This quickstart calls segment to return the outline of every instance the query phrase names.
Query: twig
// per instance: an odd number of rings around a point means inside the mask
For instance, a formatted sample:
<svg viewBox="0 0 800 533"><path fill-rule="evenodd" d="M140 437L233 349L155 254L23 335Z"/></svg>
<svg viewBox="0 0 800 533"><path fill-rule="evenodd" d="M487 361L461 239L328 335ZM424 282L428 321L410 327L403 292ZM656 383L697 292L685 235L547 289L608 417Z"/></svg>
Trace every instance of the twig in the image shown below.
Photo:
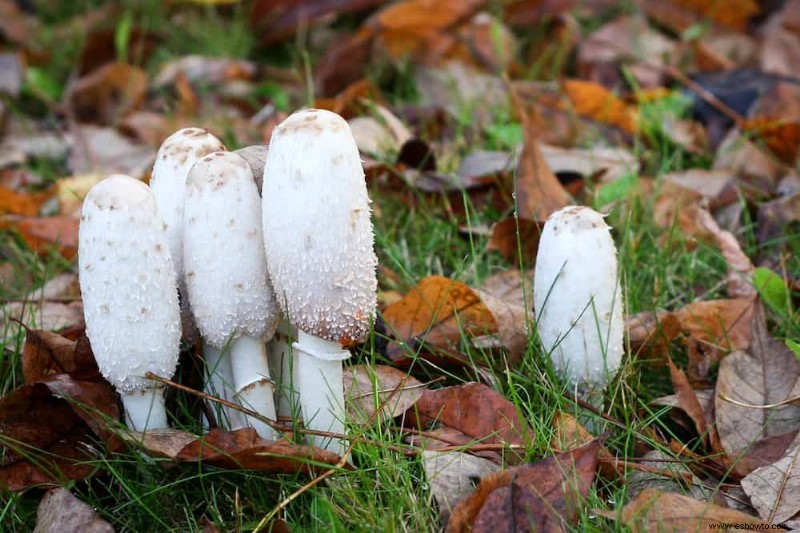
<svg viewBox="0 0 800 533"><path fill-rule="evenodd" d="M738 406L746 408L757 409L769 409L781 407L795 402L800 401L800 396L791 397L777 403L761 405L756 405L738 401L728 397L722 393L719 393L719 397L723 400Z"/></svg>

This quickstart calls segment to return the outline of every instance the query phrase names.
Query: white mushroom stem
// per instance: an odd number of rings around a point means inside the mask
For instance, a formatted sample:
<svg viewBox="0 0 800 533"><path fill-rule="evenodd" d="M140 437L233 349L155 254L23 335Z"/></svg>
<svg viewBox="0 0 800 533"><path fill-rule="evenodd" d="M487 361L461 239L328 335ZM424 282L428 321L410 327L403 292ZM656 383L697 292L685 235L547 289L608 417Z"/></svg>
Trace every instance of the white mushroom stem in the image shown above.
<svg viewBox="0 0 800 533"><path fill-rule="evenodd" d="M205 361L206 375L205 392L219 398L229 401L234 401L235 397L233 393L234 381L233 371L230 354L215 347L207 342L203 342L203 357ZM245 426L245 422L241 412L228 407L213 403L212 407L216 413L217 423L224 428L237 429Z"/></svg>
<svg viewBox="0 0 800 533"><path fill-rule="evenodd" d="M345 415L342 361L350 357L350 352L341 348L339 343L326 340L298 330L298 340L293 345L295 357L294 362L294 383L299 396L304 426L309 429L345 435ZM348 445L343 439L320 436L313 436L309 439L316 446L343 456Z"/></svg>
<svg viewBox="0 0 800 533"><path fill-rule="evenodd" d="M297 413L298 399L296 390L293 383L293 358L291 325L283 320L279 325L273 337L267 344L267 354L271 376L275 384L275 398L277 417L293 420Z"/></svg>
<svg viewBox="0 0 800 533"><path fill-rule="evenodd" d="M274 385L271 380L268 366L266 349L263 340L248 336L240 336L232 341L229 347L237 398L243 407L258 412L268 418L275 419ZM275 431L272 426L256 418L244 416L246 424L254 428L262 438L271 439L275 438Z"/></svg>
<svg viewBox="0 0 800 533"><path fill-rule="evenodd" d="M163 387L147 389L131 393L120 393L124 409L126 423L129 427L134 429L141 428L165 428L169 427L165 405L164 392Z"/></svg>

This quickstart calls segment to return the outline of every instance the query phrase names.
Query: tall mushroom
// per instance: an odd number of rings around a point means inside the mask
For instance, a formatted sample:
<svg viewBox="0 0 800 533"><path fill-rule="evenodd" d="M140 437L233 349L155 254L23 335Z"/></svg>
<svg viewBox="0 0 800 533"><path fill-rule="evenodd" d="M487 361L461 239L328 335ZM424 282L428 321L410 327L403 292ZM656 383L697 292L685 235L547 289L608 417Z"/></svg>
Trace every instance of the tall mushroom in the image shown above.
<svg viewBox="0 0 800 533"><path fill-rule="evenodd" d="M263 198L264 235L269 273L278 299L288 320L298 329L297 341L294 345L294 379L305 425L310 428L340 434L344 433L344 400L342 361L351 355L342 345L362 338L367 332L376 307L376 258L373 248L374 241L367 190L358 150L347 123L342 117L329 111L310 109L294 113L274 129L264 171ZM340 439L322 438L315 441L321 447L342 454L346 444Z"/></svg>
<svg viewBox="0 0 800 533"><path fill-rule="evenodd" d="M84 200L79 231L79 274L87 334L101 373L120 393L128 425L136 430L168 427L162 386L144 377L149 372L170 379L177 367L181 329L176 279L163 223L154 196L145 184L128 176L112 175L94 186Z"/></svg>
<svg viewBox="0 0 800 533"><path fill-rule="evenodd" d="M623 352L623 315L622 290L618 279L616 250L607 225L601 214L587 207L570 206L555 212L547 219L540 240L534 274L534 305L539 335L544 347L550 354L557 371L568 378L581 395L596 407L602 409L602 399L605 386L616 374L620 366Z"/></svg>
<svg viewBox="0 0 800 533"><path fill-rule="evenodd" d="M229 351L236 394L242 405L272 420L276 419L273 384L270 379L265 343L274 333L279 316L278 307L268 279L261 224L261 202L249 165L242 157L231 152L212 152L196 162L189 173L185 195L183 248L188 292L194 318L205 341L220 351ZM264 438L272 440L274 433L271 425L250 417L247 421Z"/></svg>
<svg viewBox="0 0 800 533"><path fill-rule="evenodd" d="M196 332L187 298L184 275L182 241L182 228L186 179L189 171L196 161L209 153L226 149L223 143L206 129L195 127L179 129L164 140L158 151L150 180L150 187L154 194L166 226L167 237L177 277L181 299L181 312L184 336L192 340L196 339ZM205 391L228 400L228 389L233 380L229 359L220 357L219 351L204 345L204 355L208 377ZM219 409L233 418L237 414Z"/></svg>

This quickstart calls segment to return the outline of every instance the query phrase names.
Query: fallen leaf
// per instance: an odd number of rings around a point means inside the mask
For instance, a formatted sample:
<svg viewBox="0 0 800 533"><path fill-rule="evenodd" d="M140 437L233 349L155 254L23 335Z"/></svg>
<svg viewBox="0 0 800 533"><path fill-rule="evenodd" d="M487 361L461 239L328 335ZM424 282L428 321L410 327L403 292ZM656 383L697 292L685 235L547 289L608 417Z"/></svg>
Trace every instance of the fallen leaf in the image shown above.
<svg viewBox="0 0 800 533"><path fill-rule="evenodd" d="M496 250L511 264L515 266L530 267L534 264L538 247L542 223L515 217L509 217L499 221L492 226L492 233L487 245L487 250Z"/></svg>
<svg viewBox="0 0 800 533"><path fill-rule="evenodd" d="M55 249L66 259L72 259L77 255L79 219L73 217L61 216L42 218L25 218L16 223L16 228L23 240L32 250L44 255Z"/></svg>
<svg viewBox="0 0 800 533"><path fill-rule="evenodd" d="M515 184L515 190L517 201L517 218L535 221L545 220L553 212L569 204L570 200L569 196L549 167L543 155L533 128L530 116L517 92L513 88L510 92L513 107L522 125L523 137L523 147L519 159Z"/></svg>
<svg viewBox="0 0 800 533"><path fill-rule="evenodd" d="M154 164L157 147L141 145L134 142L113 129L91 125L82 125L73 127L68 135L68 139L71 150L69 154L69 165L72 173L78 175L96 173L107 175L117 173L125 174L138 179L146 175Z"/></svg>
<svg viewBox="0 0 800 533"><path fill-rule="evenodd" d="M79 217L84 197L88 194L89 190L107 176L97 173L91 173L89 174L66 177L59 180L56 184L56 196L59 202L61 214L66 216Z"/></svg>
<svg viewBox="0 0 800 533"><path fill-rule="evenodd" d="M740 511L726 508L704 501L700 501L677 493L649 489L643 491L632 501L627 504L621 511L612 511L594 510L595 513L610 519L618 520L630 528L633 533L649 532L650 533L700 531L724 524L736 524L740 526L753 525L760 528L769 528L769 524Z"/></svg>
<svg viewBox="0 0 800 533"><path fill-rule="evenodd" d="M347 367L344 372L344 387L348 417L348 420L362 424L390 419L402 414L416 403L422 395L425 389L423 385L416 379L401 371L385 365L352 365ZM373 416L378 408L382 409L379 417L374 420Z"/></svg>
<svg viewBox="0 0 800 533"><path fill-rule="evenodd" d="M454 39L448 39L446 33L467 21L486 4L486 0L440 0L435 2L430 0L404 0L388 6L371 18L367 25L375 29L381 43L393 59L402 59L410 57L422 57L424 62L431 62L444 57L454 43Z"/></svg>
<svg viewBox="0 0 800 533"><path fill-rule="evenodd" d="M764 243L783 236L786 225L792 222L800 220L800 193L795 193L788 196L759 204L757 220L758 225L757 236L760 243Z"/></svg>
<svg viewBox="0 0 800 533"><path fill-rule="evenodd" d="M731 189L734 184L736 178L730 171L722 170L713 170L691 169L683 172L665 174L662 179L678 186L695 192L711 202L715 202L719 200L724 192Z"/></svg>
<svg viewBox="0 0 800 533"><path fill-rule="evenodd" d="M602 86L598 84L581 80L565 80L562 85L565 92L577 114L604 124L618 128L627 133L631 134L637 131L638 112L635 108L625 103Z"/></svg>
<svg viewBox="0 0 800 533"><path fill-rule="evenodd" d="M732 402L753 406L762 406L780 403L800 391L800 362L784 344L767 335L763 308L759 307L753 320L755 335L748 352L738 351L730 354L722 359L717 380L715 401L716 423L722 446L730 457L734 457L762 438L784 434L800 428L800 406L790 404L771 408L746 407Z"/></svg>
<svg viewBox="0 0 800 533"><path fill-rule="evenodd" d="M140 68L124 63L111 63L103 66L77 81L68 97L72 112L78 121L109 125L115 124L122 116L139 107L143 104L147 88L147 74Z"/></svg>
<svg viewBox="0 0 800 533"><path fill-rule="evenodd" d="M489 532L500 533L522 531L558 532L576 526L579 510L594 480L598 463L597 452L601 443L595 440L579 448L547 458L537 463L515 467L490 474L484 478L473 493L458 504L453 511L446 529L447 533L466 532Z"/></svg>
<svg viewBox="0 0 800 533"><path fill-rule="evenodd" d="M39 215L43 204L49 200L52 196L51 192L29 193L17 192L0 185L0 215L8 214L12 214L28 216L35 216Z"/></svg>
<svg viewBox="0 0 800 533"><path fill-rule="evenodd" d="M153 88L160 88L176 84L182 75L189 83L202 83L210 85L216 85L233 80L250 80L256 75L256 65L250 61L234 59L207 57L198 55L188 55L179 58L162 66L160 71L153 81Z"/></svg>
<svg viewBox="0 0 800 533"><path fill-rule="evenodd" d="M315 24L345 14L368 10L383 3L379 0L256 0L253 4L250 11L250 24L257 28L262 45L270 45L284 40L295 34L299 28L313 28Z"/></svg>
<svg viewBox="0 0 800 533"><path fill-rule="evenodd" d="M395 361L403 361L409 358L409 351L424 345L453 351L458 345L464 334L473 337L497 332L497 324L489 309L482 303L479 296L465 284L440 276L429 276L422 281L399 301L391 305L383 311L383 318L388 331L397 341L391 343L387 348L387 355Z"/></svg>
<svg viewBox="0 0 800 533"><path fill-rule="evenodd" d="M513 269L508 271L499 273L487 278L477 292L483 302L493 315L498 326L497 336L508 354L506 363L513 369L520 363L528 345L530 325L533 319L532 303L530 294L526 296L523 284L522 275L519 270ZM526 288L530 289L531 285L529 281Z"/></svg>
<svg viewBox="0 0 800 533"><path fill-rule="evenodd" d="M750 498L752 504L757 510L761 518L775 524L781 524L800 513L800 444L796 444L786 455L773 464L756 469L742 479L741 486Z"/></svg>
<svg viewBox="0 0 800 533"><path fill-rule="evenodd" d="M423 450L422 455L423 466L430 490L439 508L440 515L444 524L448 521L453 508L460 499L468 495L481 480L488 475L497 471L499 467L492 461L466 453L458 452L440 452L433 450Z"/></svg>
<svg viewBox="0 0 800 533"><path fill-rule="evenodd" d="M176 460L183 462L196 462L201 461L207 464L230 469L251 469L271 473L305 473L313 475L323 469L322 465L335 465L340 458L334 453L309 446L293 444L285 440L267 441L260 438L252 427L228 432L217 429L213 429L204 436L187 445L175 456Z"/></svg>
<svg viewBox="0 0 800 533"><path fill-rule="evenodd" d="M64 488L60 487L48 491L44 496L39 504L34 533L53 533L71 531L86 533L114 533L114 528L107 522L101 518L91 506L81 501Z"/></svg>
<svg viewBox="0 0 800 533"><path fill-rule="evenodd" d="M117 419L119 415L114 389L106 381L88 381L76 380L65 374L58 374L35 383L24 385L0 398L0 430L3 459L0 463L0 487L6 490L18 491L32 486L46 484L60 484L68 480L82 479L96 471L93 462L102 451L97 449L96 436L101 436L109 450L117 449L119 443L108 430L105 418Z"/></svg>
<svg viewBox="0 0 800 533"><path fill-rule="evenodd" d="M92 353L88 339L84 337L77 341L69 340L58 334L42 330L26 329L26 336L24 348L22 354L22 369L25 383L31 384L55 374L67 374L76 379L90 381L98 381L102 379L96 362Z"/></svg>
<svg viewBox="0 0 800 533"><path fill-rule="evenodd" d="M758 117L745 121L741 126L743 131L754 134L764 142L767 147L782 161L793 167L798 157L798 145L800 145L800 122L786 120L781 118Z"/></svg>
<svg viewBox="0 0 800 533"><path fill-rule="evenodd" d="M636 460L635 466L642 469L631 472L625 479L625 483L630 499L635 499L642 491L655 489L666 492L676 492L681 493L688 492L687 496L702 499L709 499L714 496L713 492L704 486L702 482L689 468L674 457L659 450L651 450Z"/></svg>
<svg viewBox="0 0 800 533"><path fill-rule="evenodd" d="M690 417L694 424L698 435L708 445L715 434L709 432L706 423L706 419L705 412L700 402L685 373L676 366L669 356L667 360L669 368L672 384L675 391L680 408Z"/></svg>
<svg viewBox="0 0 800 533"><path fill-rule="evenodd" d="M609 183L631 174L638 175L640 166L638 159L629 151L623 148L612 148L601 146L594 147L590 149L556 147L542 144L541 148L542 154L549 168L557 175L575 173L588 178L595 178L602 183Z"/></svg>
<svg viewBox="0 0 800 533"><path fill-rule="evenodd" d="M464 385L432 390L426 390L407 415L412 417L418 427L426 427L431 424L441 424L455 429L473 438L479 444L500 444L524 447L530 438L530 430L526 422L520 416L514 404L492 389L480 383L469 383ZM509 457L513 456L517 452L512 452Z"/></svg>

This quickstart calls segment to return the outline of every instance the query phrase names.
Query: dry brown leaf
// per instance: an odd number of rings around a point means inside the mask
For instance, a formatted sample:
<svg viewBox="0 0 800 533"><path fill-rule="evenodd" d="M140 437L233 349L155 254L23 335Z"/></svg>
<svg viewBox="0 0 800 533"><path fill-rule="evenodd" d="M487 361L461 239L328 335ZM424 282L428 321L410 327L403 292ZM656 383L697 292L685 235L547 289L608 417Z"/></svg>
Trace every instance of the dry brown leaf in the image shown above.
<svg viewBox="0 0 800 533"><path fill-rule="evenodd" d="M17 230L24 241L34 251L41 254L46 254L55 250L67 259L73 259L77 254L79 220L73 217L61 216L42 218L25 218L15 224Z"/></svg>
<svg viewBox="0 0 800 533"><path fill-rule="evenodd" d="M344 373L344 387L348 417L349 421L364 424L372 421L377 422L390 419L400 415L413 406L423 394L425 388L418 380L399 370L385 365L352 365L345 368ZM381 409L379 417L374 418L375 411Z"/></svg>
<svg viewBox="0 0 800 533"><path fill-rule="evenodd" d="M234 80L250 80L256 75L256 65L250 61L234 59L206 57L197 55L188 55L166 64L161 69L159 73L153 81L153 87L158 88L179 83L181 76L187 82L214 85Z"/></svg>
<svg viewBox="0 0 800 533"><path fill-rule="evenodd" d="M486 0L405 0L386 7L370 20L368 24L375 30L391 57L398 59L413 56L422 57L429 61L442 58L456 42L448 33L467 21L486 4Z"/></svg>
<svg viewBox="0 0 800 533"><path fill-rule="evenodd" d="M119 443L108 430L104 417L119 418L115 390L105 381L86 381L74 379L66 374L57 374L32 384L27 384L8 393L0 401L0 428L4 436L2 448L3 459L0 463L0 487L6 490L20 490L39 484L59 484L71 479L83 479L96 469L91 462L97 459L97 436L102 438L109 450L117 449Z"/></svg>
<svg viewBox="0 0 800 533"><path fill-rule="evenodd" d="M709 433L706 421L706 414L689 380L684 372L677 367L668 355L667 360L670 372L671 381L680 407L691 419L700 438L707 444L711 443L715 436L713 432ZM711 449L718 449L718 447L712 446Z"/></svg>
<svg viewBox="0 0 800 533"><path fill-rule="evenodd" d="M27 329L24 349L22 355L22 369L25 383L30 384L44 379L55 374L67 374L77 379L91 381L99 381L101 377L87 338L83 337L77 341L67 339L60 335L42 330L35 330Z"/></svg>
<svg viewBox="0 0 800 533"><path fill-rule="evenodd" d="M515 467L490 474L484 478L472 494L460 502L453 511L446 529L448 533L466 532L497 533L525 531L560 532L576 526L579 510L594 480L598 464L597 453L600 446L599 441L595 440L579 448L548 458L533 464Z"/></svg>
<svg viewBox="0 0 800 533"><path fill-rule="evenodd" d="M794 166L798 156L798 146L800 146L800 121L788 121L779 117L758 117L745 121L741 126L744 131L755 135L760 138L771 151L782 161L788 165Z"/></svg>
<svg viewBox="0 0 800 533"><path fill-rule="evenodd" d="M800 512L800 444L796 444L786 455L773 464L756 469L742 479L741 484L762 519L775 524L781 524L794 517Z"/></svg>
<svg viewBox="0 0 800 533"><path fill-rule="evenodd" d="M530 430L526 422L520 417L514 404L492 389L480 383L469 383L465 385L425 391L420 399L408 414L418 427L424 428L431 424L440 424L456 429L474 439L477 444L498 444L524 446L530 438Z"/></svg>
<svg viewBox="0 0 800 533"><path fill-rule="evenodd" d="M93 533L114 533L114 528L107 522L101 518L91 506L81 501L70 493L67 489L60 487L48 491L42 499L39 505L34 533L49 533L70 532Z"/></svg>
<svg viewBox="0 0 800 533"><path fill-rule="evenodd" d="M756 442L766 437L784 434L800 428L800 406L791 404L773 408L744 407L735 403L757 406L776 404L785 400L800 391L800 362L784 344L767 335L763 307L759 304L753 322L755 334L749 351L736 351L722 359L717 380L715 401L716 423L722 446L732 458Z"/></svg>
<svg viewBox="0 0 800 533"><path fill-rule="evenodd" d="M252 427L228 432L217 429L213 429L204 436L195 440L183 448L174 458L182 462L194 462L201 461L218 467L236 469L244 468L273 473L319 473L323 464L334 465L339 461L339 457L334 453L309 446L293 444L285 440L269 441L260 438Z"/></svg>
<svg viewBox="0 0 800 533"><path fill-rule="evenodd" d="M531 118L524 104L516 90L512 87L510 91L512 105L521 124L523 133L523 144L522 151L519 157L515 186L515 192L517 200L517 218L535 221L545 220L553 212L571 203L568 194L549 167L544 157L533 127Z"/></svg>
<svg viewBox="0 0 800 533"><path fill-rule="evenodd" d="M739 511L722 507L708 502L696 500L680 494L650 489L643 491L623 508L622 512L595 510L595 513L610 519L619 520L629 527L633 533L655 533L703 531L719 524L755 525L769 528L768 524L754 517Z"/></svg>
<svg viewBox="0 0 800 533"><path fill-rule="evenodd" d="M496 250L511 264L515 266L531 267L535 261L541 229L541 223L517 217L509 217L499 221L492 226L492 233L487 245L487 250Z"/></svg>
<svg viewBox="0 0 800 533"><path fill-rule="evenodd" d="M424 450L422 454L423 464L430 491L439 507L440 515L444 524L448 521L453 507L462 498L471 493L475 486L476 482L497 471L499 467L492 461L466 453L453 451L443 452L432 450Z"/></svg>
<svg viewBox="0 0 800 533"><path fill-rule="evenodd" d="M604 124L618 128L627 133L631 134L637 131L638 111L633 107L625 103L601 85L591 82L580 80L565 80L562 85L565 92L577 114Z"/></svg>
<svg viewBox="0 0 800 533"><path fill-rule="evenodd" d="M69 95L69 101L74 117L80 122L92 122L105 125L115 124L121 117L141 106L144 100L147 89L147 74L140 68L124 63L111 63L101 67L88 75L78 80Z"/></svg>
<svg viewBox="0 0 800 533"><path fill-rule="evenodd" d="M440 276L431 276L424 279L398 302L391 305L383 311L383 318L388 331L397 341L390 344L387 349L387 355L396 362L408 360L410 352L423 345L455 351L463 335L476 336L496 333L498 328L495 319L476 293L465 284Z"/></svg>

